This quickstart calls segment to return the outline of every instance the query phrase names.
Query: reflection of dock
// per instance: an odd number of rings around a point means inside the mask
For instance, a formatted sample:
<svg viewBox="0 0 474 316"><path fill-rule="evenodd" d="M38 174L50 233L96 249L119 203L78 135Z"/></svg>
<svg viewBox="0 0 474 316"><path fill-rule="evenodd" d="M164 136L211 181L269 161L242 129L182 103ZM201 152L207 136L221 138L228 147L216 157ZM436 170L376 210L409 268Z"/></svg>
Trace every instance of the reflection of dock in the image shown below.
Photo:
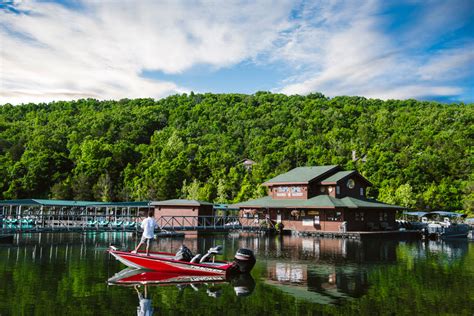
<svg viewBox="0 0 474 316"><path fill-rule="evenodd" d="M13 243L14 235L0 235L0 243Z"/></svg>
<svg viewBox="0 0 474 316"><path fill-rule="evenodd" d="M344 238L351 239L374 238L383 238L406 239L417 239L421 238L421 233L417 230L407 230L403 231L389 231L357 232L328 232L324 231L308 232L303 232L296 234L302 236L308 236L330 238Z"/></svg>

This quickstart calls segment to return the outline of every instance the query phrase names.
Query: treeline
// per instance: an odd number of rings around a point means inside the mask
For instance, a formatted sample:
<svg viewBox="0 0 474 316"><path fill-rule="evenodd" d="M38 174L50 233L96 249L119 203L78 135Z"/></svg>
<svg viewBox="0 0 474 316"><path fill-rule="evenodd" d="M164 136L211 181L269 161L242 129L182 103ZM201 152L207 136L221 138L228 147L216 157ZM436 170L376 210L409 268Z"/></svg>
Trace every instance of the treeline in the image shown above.
<svg viewBox="0 0 474 316"><path fill-rule="evenodd" d="M161 100L143 99L112 101L83 100L14 106L7 104L0 107L0 199L45 198L110 201L139 200L160 200L180 197L219 202L236 202L265 195L265 190L259 184L270 178L297 166L339 164L347 169L357 169L375 185L368 194L383 201L421 209L443 209L472 211L474 207L473 139L474 133L474 104L444 104L411 100L400 101L396 100L383 101L358 97L342 97L328 98L320 94L296 96L259 92L253 95L233 94L205 94L175 95ZM241 162L246 158L256 161L250 172ZM352 160L352 151L356 151L357 160Z"/></svg>

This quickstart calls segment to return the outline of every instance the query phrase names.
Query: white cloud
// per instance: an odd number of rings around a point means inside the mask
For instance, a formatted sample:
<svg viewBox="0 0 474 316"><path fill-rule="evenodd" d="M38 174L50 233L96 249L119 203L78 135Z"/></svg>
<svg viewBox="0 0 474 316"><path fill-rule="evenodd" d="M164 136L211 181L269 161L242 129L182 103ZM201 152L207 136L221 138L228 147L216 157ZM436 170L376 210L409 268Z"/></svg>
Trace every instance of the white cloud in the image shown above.
<svg viewBox="0 0 474 316"><path fill-rule="evenodd" d="M291 6L287 3L272 4L272 10L267 10L269 3L244 3L230 2L214 4L196 2L118 1L111 2L90 0L82 2L79 10L52 3L29 1L18 2L16 8L29 14L16 14L0 12L2 21L0 31L1 51L0 103L34 102L87 97L106 99L145 97L159 97L188 90L173 83L146 79L140 76L143 71L152 70L168 73L180 73L197 64L207 64L213 67L227 67L247 59L253 59L262 51L269 48L277 37L280 30L287 28L287 15Z"/></svg>
<svg viewBox="0 0 474 316"><path fill-rule="evenodd" d="M470 44L462 48L444 49L432 55L427 61L427 62L418 69L418 75L424 80L430 81L443 80L453 80L474 75L474 45Z"/></svg>
<svg viewBox="0 0 474 316"><path fill-rule="evenodd" d="M345 1L339 0L262 2L220 1L136 1L122 0L108 1L84 0L72 9L58 4L27 0L16 2L16 8L29 14L0 13L0 104L74 99L88 97L103 99L146 97L156 98L196 89L180 86L174 82L146 79L140 75L145 71L159 71L169 74L184 74L195 65L206 65L214 69L233 66L242 62L251 62L269 67L280 65L291 70L275 91L291 94L305 94L316 91L332 96L341 95L360 95L385 99L392 98L418 98L426 96L446 96L463 94L463 90L454 80L472 77L473 59L473 44L465 44L431 53L426 53L422 45L429 46L437 34L450 32L450 27L459 28L466 19L462 0L447 6L445 2L436 2L425 6L417 21L410 24L410 30L403 29L401 34L388 34L384 28L386 16L380 14L381 1Z"/></svg>
<svg viewBox="0 0 474 316"><path fill-rule="evenodd" d="M449 96L462 94L463 90L448 81L466 77L472 70L472 46L448 50L432 55L421 50L415 51L408 49L414 45L401 46L397 38L393 38L382 30L384 16L378 15L379 2L355 2L335 2L319 7L319 16L314 24L314 17L301 19L301 26L293 32L287 42L282 44L276 58L281 58L295 64L295 68L304 70L291 77L291 81L282 82L282 86L275 90L287 94L305 94L317 91L329 96L346 95L359 95L384 99L398 98L402 99L432 96ZM439 25L427 18L422 20L420 26L416 25L417 32L429 33L430 27L438 31ZM442 8L435 8L432 13L426 12L427 17L439 14ZM439 22L445 25L447 18ZM290 54L293 50L297 54Z"/></svg>

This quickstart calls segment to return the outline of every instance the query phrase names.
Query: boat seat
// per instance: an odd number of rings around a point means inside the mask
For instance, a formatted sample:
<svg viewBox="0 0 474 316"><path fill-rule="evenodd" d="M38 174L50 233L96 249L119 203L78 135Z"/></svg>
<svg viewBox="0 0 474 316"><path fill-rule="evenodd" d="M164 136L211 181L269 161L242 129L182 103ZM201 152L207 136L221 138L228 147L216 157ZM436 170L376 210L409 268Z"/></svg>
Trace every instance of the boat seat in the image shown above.
<svg viewBox="0 0 474 316"><path fill-rule="evenodd" d="M174 259L177 260L181 261L190 262L193 258L194 257L191 251L191 250L184 245L182 245L176 254Z"/></svg>

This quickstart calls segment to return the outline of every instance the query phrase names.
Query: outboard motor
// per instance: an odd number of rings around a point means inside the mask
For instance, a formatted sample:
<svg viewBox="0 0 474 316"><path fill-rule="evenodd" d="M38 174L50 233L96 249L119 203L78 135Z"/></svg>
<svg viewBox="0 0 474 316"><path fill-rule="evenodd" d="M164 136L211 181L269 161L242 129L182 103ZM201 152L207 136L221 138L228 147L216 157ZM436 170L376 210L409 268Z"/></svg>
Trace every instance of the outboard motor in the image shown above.
<svg viewBox="0 0 474 316"><path fill-rule="evenodd" d="M234 257L234 266L236 266L237 270L236 272L245 273L249 273L252 269L256 263L256 259L252 251L248 249L244 248L240 248L236 253Z"/></svg>
<svg viewBox="0 0 474 316"><path fill-rule="evenodd" d="M193 255L191 251L184 245L182 245L177 252L174 259L177 260L189 262L193 257Z"/></svg>

